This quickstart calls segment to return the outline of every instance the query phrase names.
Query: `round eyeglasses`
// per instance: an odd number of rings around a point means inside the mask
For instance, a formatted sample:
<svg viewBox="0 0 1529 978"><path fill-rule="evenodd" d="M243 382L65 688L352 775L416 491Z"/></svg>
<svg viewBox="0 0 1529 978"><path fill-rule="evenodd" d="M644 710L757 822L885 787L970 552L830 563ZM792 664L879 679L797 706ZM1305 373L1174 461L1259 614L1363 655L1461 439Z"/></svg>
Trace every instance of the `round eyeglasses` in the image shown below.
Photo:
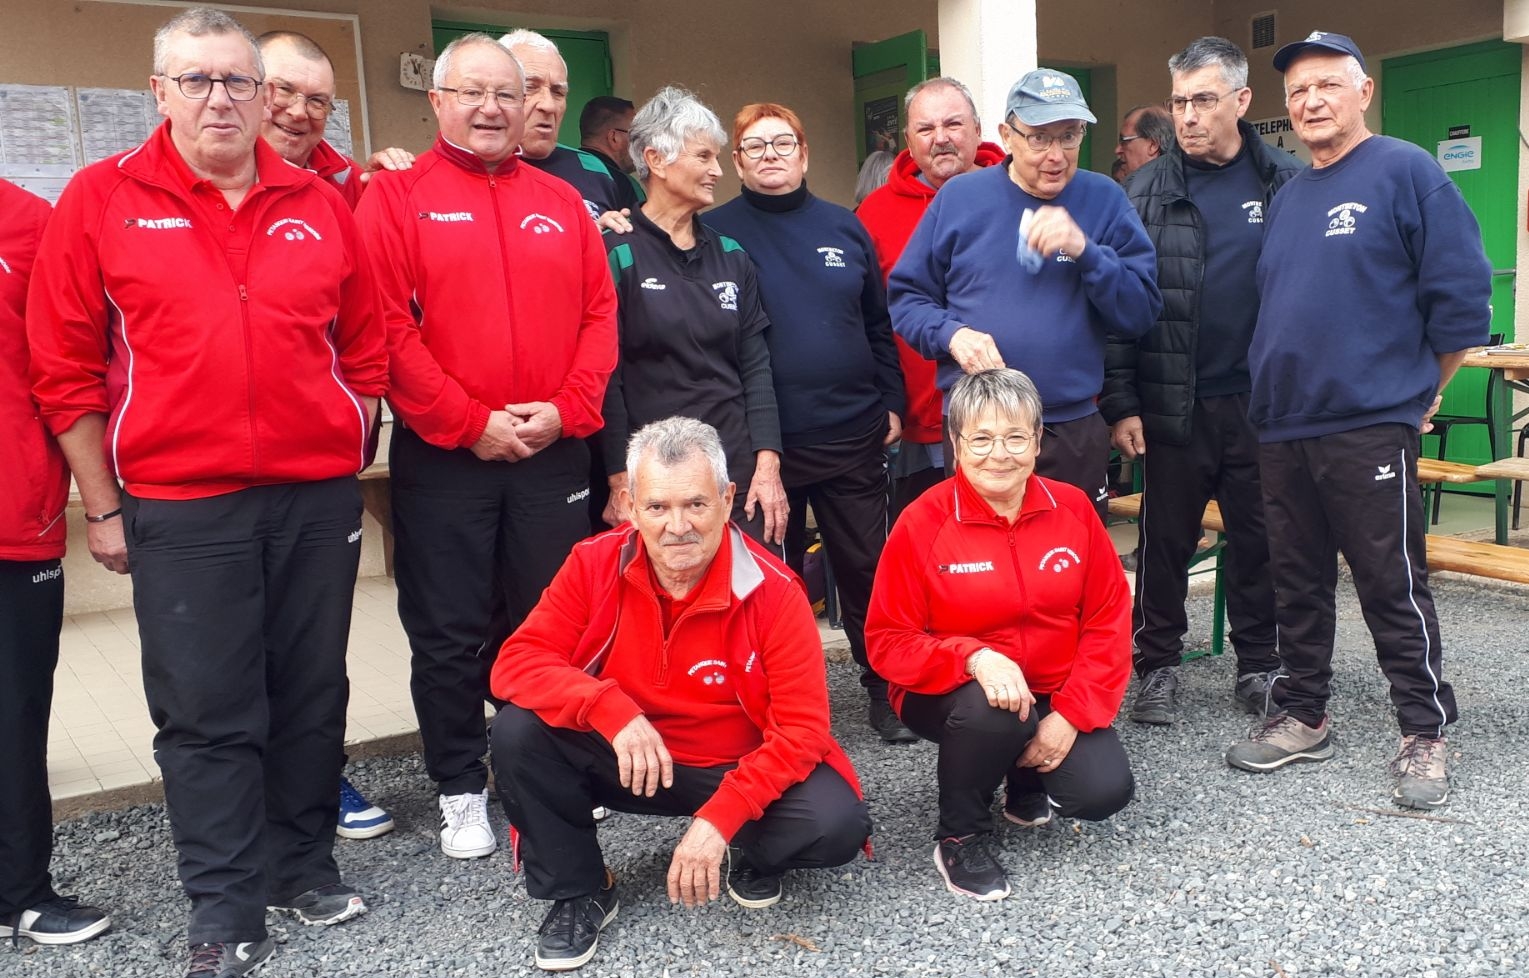
<svg viewBox="0 0 1529 978"><path fill-rule="evenodd" d="M333 110L333 102L329 97L321 95L307 95L280 81L274 83L273 103L276 107L283 108L299 106L311 117L318 119L326 118Z"/></svg>
<svg viewBox="0 0 1529 978"><path fill-rule="evenodd" d="M1086 135L1086 126L1075 129L1068 129L1059 134L1043 132L1025 132L1015 128L1014 132L1024 138L1027 145L1033 152L1045 152L1056 142L1063 150L1070 151L1078 148Z"/></svg>
<svg viewBox="0 0 1529 978"><path fill-rule="evenodd" d="M985 457L991 454L996 444L1001 442L1009 455L1017 457L1027 455L1033 443L1031 436L1023 433L1013 432L1000 438L985 434L970 436L960 436L970 452L977 457Z"/></svg>
<svg viewBox="0 0 1529 978"><path fill-rule="evenodd" d="M751 159L761 159L765 154L767 147L773 149L776 155L783 158L791 156L797 149L800 143L796 136L789 134L782 134L767 140L757 137L752 137L741 140L737 147L742 154Z"/></svg>

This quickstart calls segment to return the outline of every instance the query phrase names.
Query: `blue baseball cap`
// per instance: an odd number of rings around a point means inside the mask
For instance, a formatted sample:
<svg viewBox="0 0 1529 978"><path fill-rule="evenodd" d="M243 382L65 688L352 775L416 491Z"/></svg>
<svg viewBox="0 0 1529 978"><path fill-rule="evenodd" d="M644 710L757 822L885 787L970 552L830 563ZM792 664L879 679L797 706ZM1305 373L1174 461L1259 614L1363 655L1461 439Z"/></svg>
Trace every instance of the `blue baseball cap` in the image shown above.
<svg viewBox="0 0 1529 978"><path fill-rule="evenodd" d="M1007 97L1005 119L1014 116L1028 126L1042 126L1065 120L1079 120L1093 124L1098 121L1090 111L1077 82L1072 76L1054 69L1041 68L1026 74L1011 89Z"/></svg>
<svg viewBox="0 0 1529 978"><path fill-rule="evenodd" d="M1362 69L1367 71L1365 60L1357 44L1348 36L1331 32L1313 31L1304 39L1286 44L1277 51L1273 58L1273 67L1282 74L1291 61L1298 56L1311 50L1350 55L1356 59Z"/></svg>

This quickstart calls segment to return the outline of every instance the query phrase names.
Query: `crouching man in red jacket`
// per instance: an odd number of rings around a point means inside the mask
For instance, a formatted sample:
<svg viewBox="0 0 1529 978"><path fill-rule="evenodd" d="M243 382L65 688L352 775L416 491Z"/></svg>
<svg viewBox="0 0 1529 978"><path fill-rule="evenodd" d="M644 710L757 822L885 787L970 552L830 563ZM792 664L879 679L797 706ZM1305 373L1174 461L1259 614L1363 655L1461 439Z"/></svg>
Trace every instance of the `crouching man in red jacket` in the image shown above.
<svg viewBox="0 0 1529 978"><path fill-rule="evenodd" d="M497 716L491 734L496 780L505 808L523 843L529 895L555 901L539 931L536 964L549 971L577 968L593 957L600 931L618 911L614 878L604 866L591 809L599 805L633 813L693 816L668 868L668 898L693 907L719 897L722 886L739 905L762 909L779 901L784 870L844 865L866 843L871 823L851 763L830 735L828 696L819 636L802 585L782 564L728 521L734 491L717 431L703 422L677 417L649 424L632 436L627 459L631 524L578 544L523 625L505 643L491 675L492 691L510 704Z"/></svg>

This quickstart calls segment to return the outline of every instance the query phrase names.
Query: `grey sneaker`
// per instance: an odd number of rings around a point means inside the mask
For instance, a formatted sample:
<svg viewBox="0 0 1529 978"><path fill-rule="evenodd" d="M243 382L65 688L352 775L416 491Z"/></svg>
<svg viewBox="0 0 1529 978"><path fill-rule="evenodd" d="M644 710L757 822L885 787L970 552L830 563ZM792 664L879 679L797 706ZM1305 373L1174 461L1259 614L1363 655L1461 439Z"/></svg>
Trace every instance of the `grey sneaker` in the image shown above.
<svg viewBox="0 0 1529 978"><path fill-rule="evenodd" d="M206 943L192 946L186 978L242 978L258 970L275 952L275 941L268 937L258 942L230 943Z"/></svg>
<svg viewBox="0 0 1529 978"><path fill-rule="evenodd" d="M1170 666L1150 670L1143 678L1129 713L1129 717L1133 722L1155 725L1169 725L1177 719L1177 697L1178 681L1177 668Z"/></svg>
<svg viewBox="0 0 1529 978"><path fill-rule="evenodd" d="M1421 735L1407 735L1402 738L1397 756L1390 762L1389 771L1397 779L1392 795L1393 802L1402 807L1430 810L1444 807L1448 803L1450 791L1446 760L1446 738L1431 738Z"/></svg>
<svg viewBox="0 0 1529 978"><path fill-rule="evenodd" d="M1329 718L1325 716L1318 727L1312 728L1290 715L1282 713L1258 723L1250 730L1248 739L1232 745L1226 752L1226 760L1231 766L1254 772L1267 772L1297 761L1323 761L1333 756L1333 748L1329 732Z"/></svg>
<svg viewBox="0 0 1529 978"><path fill-rule="evenodd" d="M1238 675L1234 687L1234 698L1245 712L1261 717L1267 718L1271 711L1273 682L1279 676L1279 672L1257 672ZM1271 712L1279 712L1276 708Z"/></svg>

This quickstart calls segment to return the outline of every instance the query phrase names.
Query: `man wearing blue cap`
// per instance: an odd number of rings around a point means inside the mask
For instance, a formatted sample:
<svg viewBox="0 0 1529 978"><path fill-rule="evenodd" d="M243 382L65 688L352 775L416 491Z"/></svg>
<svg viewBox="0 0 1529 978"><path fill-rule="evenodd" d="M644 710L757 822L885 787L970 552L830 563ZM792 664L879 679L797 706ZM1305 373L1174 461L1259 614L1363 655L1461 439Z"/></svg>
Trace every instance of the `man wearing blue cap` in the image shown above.
<svg viewBox="0 0 1529 978"><path fill-rule="evenodd" d="M1327 712L1334 636L1337 552L1347 560L1402 732L1400 750L1390 766L1395 804L1433 810L1450 799L1444 728L1458 717L1452 688L1443 679L1439 628L1427 579L1425 521L1415 476L1420 440L1467 348L1487 341L1491 272L1477 222L1454 184L1424 149L1368 131L1363 117L1375 90L1358 46L1347 36L1317 31L1275 53L1296 134L1311 151L1313 166L1286 183L1272 203L1256 273L1262 303L1249 357L1252 382L1249 415L1257 432L1281 658L1285 671L1271 689L1278 711L1226 752L1230 765L1263 773L1296 761L1322 761L1333 755Z"/></svg>
<svg viewBox="0 0 1529 978"><path fill-rule="evenodd" d="M1008 365L1034 377L1044 402L1046 447L1037 460L1037 473L1083 488L1103 517L1110 434L1094 403L1102 388L1105 335L1136 337L1152 327L1161 306L1153 249L1138 217L1118 185L1104 175L1078 170L1079 150L1088 124L1095 121L1074 78L1053 69L1039 69L1024 76L1010 91L999 135L1010 155L999 165L951 178L934 199L889 278L889 296L894 328L917 352L938 363L937 385L945 392L964 374Z"/></svg>

